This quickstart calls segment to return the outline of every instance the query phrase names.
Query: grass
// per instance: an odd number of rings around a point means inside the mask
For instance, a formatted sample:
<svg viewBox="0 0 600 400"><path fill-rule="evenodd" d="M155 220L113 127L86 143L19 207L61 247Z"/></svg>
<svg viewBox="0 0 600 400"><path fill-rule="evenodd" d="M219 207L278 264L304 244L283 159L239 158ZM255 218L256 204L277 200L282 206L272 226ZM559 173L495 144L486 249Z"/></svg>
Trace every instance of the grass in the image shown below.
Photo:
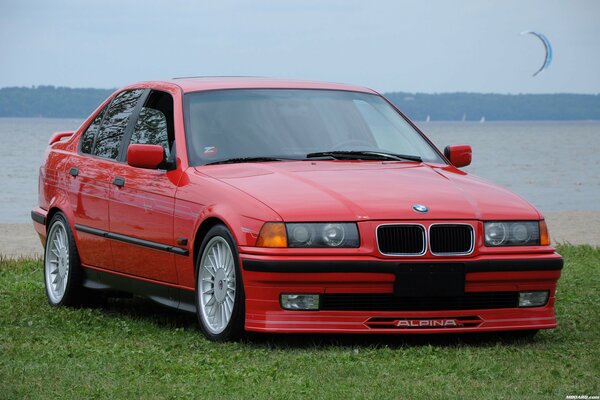
<svg viewBox="0 0 600 400"><path fill-rule="evenodd" d="M511 340L504 336L490 335L414 337L398 336L286 336L254 335L242 342L219 344L206 341L198 331L195 316L176 313L142 299L116 299L99 308L52 309L45 300L41 261L0 259L0 398L264 398L273 399L304 398L362 398L385 399L410 398L563 399L568 395L600 395L600 249L587 246L560 246L559 251L567 261L559 284L557 309L560 329L540 332L533 340Z"/></svg>

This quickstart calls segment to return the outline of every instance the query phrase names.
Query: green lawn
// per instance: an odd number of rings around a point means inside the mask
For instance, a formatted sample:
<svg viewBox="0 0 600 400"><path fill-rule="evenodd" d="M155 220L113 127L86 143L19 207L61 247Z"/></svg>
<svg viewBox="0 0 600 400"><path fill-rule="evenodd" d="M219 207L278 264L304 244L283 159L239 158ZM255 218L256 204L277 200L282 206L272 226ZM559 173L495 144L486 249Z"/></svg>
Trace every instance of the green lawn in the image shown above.
<svg viewBox="0 0 600 400"><path fill-rule="evenodd" d="M558 249L566 261L558 292L559 329L540 332L533 341L516 341L496 335L413 337L399 336L284 336L254 335L240 343L215 344L204 339L198 331L194 316L176 313L141 299L115 299L100 308L54 309L48 306L44 295L41 261L0 260L0 398L294 398L371 398L375 399L424 398L490 399L498 398L564 399L566 395L600 395L600 249L587 246L562 246Z"/></svg>

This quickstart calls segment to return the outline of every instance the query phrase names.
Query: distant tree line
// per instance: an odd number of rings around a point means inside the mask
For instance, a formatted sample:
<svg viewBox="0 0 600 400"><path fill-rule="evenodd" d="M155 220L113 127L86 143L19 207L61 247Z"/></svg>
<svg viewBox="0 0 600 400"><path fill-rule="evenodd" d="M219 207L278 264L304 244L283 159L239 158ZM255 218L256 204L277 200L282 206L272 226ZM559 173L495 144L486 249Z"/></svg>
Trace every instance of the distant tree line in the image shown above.
<svg viewBox="0 0 600 400"><path fill-rule="evenodd" d="M467 93L451 93L433 94L394 92L385 94L399 109L412 119L420 121L429 119L433 121L480 121L483 117L486 121L503 120L600 120L600 95L566 94L524 94L514 95ZM50 86L38 86L34 87L9 87L0 89L0 117L36 117L81 118L87 117L94 109L112 93L115 89L94 89L90 88L78 89Z"/></svg>
<svg viewBox="0 0 600 400"><path fill-rule="evenodd" d="M515 120L600 120L600 95L568 94L522 94L516 95L465 93L453 93L431 94L394 92L384 95L411 119L418 120L446 121L480 121L483 117L486 121Z"/></svg>
<svg viewBox="0 0 600 400"><path fill-rule="evenodd" d="M76 89L66 87L44 86L34 87L9 87L0 89L0 117L40 117L63 118L84 118L88 116L108 97L113 93L115 89L94 89L90 88Z"/></svg>

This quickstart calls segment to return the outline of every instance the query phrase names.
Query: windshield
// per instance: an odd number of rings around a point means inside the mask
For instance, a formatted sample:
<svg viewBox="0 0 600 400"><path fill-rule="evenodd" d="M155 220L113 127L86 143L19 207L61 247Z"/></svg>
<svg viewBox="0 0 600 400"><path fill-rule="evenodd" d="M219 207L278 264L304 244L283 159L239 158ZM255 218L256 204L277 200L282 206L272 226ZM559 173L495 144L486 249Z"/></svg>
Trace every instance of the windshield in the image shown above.
<svg viewBox="0 0 600 400"><path fill-rule="evenodd" d="M188 93L185 97L185 112L188 153L190 164L195 166L229 160L239 160L256 158L271 159L315 159L306 157L316 153L327 152L331 158L338 152L375 152L418 157L426 162L445 163L435 149L398 113L382 98L377 95L355 92L327 90L285 89L236 89Z"/></svg>

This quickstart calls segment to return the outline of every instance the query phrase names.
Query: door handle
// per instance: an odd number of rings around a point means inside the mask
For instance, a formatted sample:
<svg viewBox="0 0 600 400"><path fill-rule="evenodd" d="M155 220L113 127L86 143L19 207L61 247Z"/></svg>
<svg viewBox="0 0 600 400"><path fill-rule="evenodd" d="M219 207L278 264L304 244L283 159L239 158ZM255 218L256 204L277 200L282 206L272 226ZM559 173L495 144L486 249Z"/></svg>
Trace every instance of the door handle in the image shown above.
<svg viewBox="0 0 600 400"><path fill-rule="evenodd" d="M120 188L124 186L125 184L125 179L121 177L115 177L112 183L116 186Z"/></svg>
<svg viewBox="0 0 600 400"><path fill-rule="evenodd" d="M69 173L71 176L76 177L79 175L79 171L78 168L72 167L71 169L70 167Z"/></svg>

